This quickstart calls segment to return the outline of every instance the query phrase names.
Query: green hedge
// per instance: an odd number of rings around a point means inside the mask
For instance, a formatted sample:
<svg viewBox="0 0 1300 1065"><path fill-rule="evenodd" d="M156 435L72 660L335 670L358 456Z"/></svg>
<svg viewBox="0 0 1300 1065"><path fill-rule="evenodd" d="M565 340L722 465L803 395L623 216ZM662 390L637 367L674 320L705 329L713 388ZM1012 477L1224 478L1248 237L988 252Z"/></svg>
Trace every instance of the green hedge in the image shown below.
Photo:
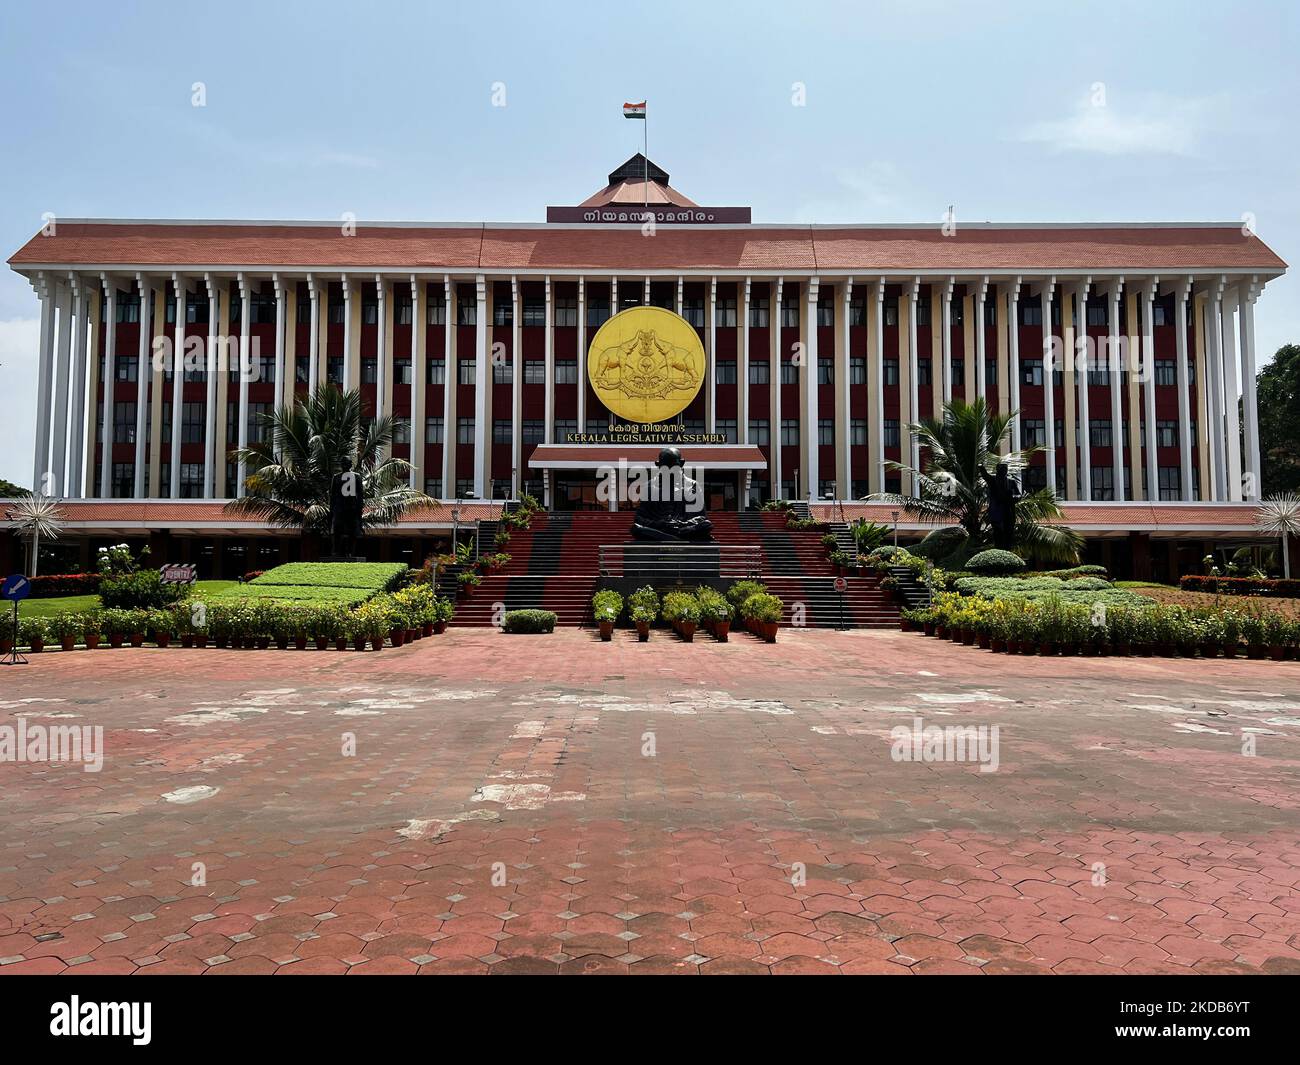
<svg viewBox="0 0 1300 1065"><path fill-rule="evenodd" d="M505 612L502 629L506 633L531 634L550 633L554 631L557 618L556 614L550 611L535 609L525 609Z"/></svg>
<svg viewBox="0 0 1300 1065"><path fill-rule="evenodd" d="M1012 552L999 549L986 549L972 556L966 563L965 568L974 573L984 575L1007 575L1020 572L1025 568L1024 559Z"/></svg>
<svg viewBox="0 0 1300 1065"><path fill-rule="evenodd" d="M989 599L1018 599L1037 601L1056 595L1066 602L1086 604L1102 603L1114 605L1148 606L1152 600L1135 593L1116 588L1096 578L1079 578L1067 581L1055 577L1034 576L1030 577L960 577L954 583L954 590L963 595L983 597Z"/></svg>
<svg viewBox="0 0 1300 1065"><path fill-rule="evenodd" d="M251 585L259 588L267 585L366 589L374 592L391 591L401 586L409 569L404 563L348 563L300 562L285 564L266 571L252 581Z"/></svg>

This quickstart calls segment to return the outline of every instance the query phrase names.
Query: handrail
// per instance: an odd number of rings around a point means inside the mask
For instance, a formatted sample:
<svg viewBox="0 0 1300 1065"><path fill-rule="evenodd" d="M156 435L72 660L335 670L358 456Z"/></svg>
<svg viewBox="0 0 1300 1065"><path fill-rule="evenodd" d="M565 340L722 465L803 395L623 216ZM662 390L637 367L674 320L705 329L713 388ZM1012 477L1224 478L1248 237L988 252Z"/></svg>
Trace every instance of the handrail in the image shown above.
<svg viewBox="0 0 1300 1065"><path fill-rule="evenodd" d="M763 552L759 545L637 543L633 544L603 544L599 546L599 572L602 577L616 578L633 575L639 579L680 580L717 578L744 579L760 577L763 567Z"/></svg>

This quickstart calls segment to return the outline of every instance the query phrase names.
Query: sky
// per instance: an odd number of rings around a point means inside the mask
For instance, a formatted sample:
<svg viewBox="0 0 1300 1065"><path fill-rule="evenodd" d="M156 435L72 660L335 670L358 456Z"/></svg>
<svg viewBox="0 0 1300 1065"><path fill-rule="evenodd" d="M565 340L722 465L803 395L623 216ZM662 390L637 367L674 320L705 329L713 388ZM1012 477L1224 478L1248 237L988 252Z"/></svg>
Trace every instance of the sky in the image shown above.
<svg viewBox="0 0 1300 1065"><path fill-rule="evenodd" d="M642 126L621 118L622 102L648 100L650 157L698 204L752 206L754 222L939 222L950 204L961 221L1253 221L1259 236L1289 263L1300 259L1300 143L1296 127L1300 6L1295 0L1059 3L910 0L906 3L732 2L515 3L275 2L253 4L30 2L6 0L0 17L0 250L6 259L40 228L44 217L291 218L456 221L543 221L546 204L575 204L602 186L607 173L641 147ZM0 476L26 486L33 463L38 300L25 278L0 268ZM1283 343L1300 341L1300 279L1288 276L1268 286L1256 307L1257 348L1265 359Z"/></svg>

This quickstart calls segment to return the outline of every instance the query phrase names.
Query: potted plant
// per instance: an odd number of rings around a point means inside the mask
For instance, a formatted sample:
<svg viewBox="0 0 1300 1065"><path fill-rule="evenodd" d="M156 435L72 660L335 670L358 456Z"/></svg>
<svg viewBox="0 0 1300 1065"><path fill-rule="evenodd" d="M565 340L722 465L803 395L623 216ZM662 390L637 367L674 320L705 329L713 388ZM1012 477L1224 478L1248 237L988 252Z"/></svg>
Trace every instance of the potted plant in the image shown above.
<svg viewBox="0 0 1300 1065"><path fill-rule="evenodd" d="M632 620L637 630L639 642L648 641L650 627L658 618L661 607L660 599L653 587L646 585L636 590L628 599Z"/></svg>
<svg viewBox="0 0 1300 1065"><path fill-rule="evenodd" d="M593 616L598 625L601 640L607 642L611 641L614 626L622 612L624 606L622 597L617 591L610 589L604 589L595 593L592 598Z"/></svg>
<svg viewBox="0 0 1300 1065"><path fill-rule="evenodd" d="M437 615L434 624L434 632L438 634L445 633L448 623L454 618L455 610L455 605L449 598L441 597L436 600Z"/></svg>
<svg viewBox="0 0 1300 1065"><path fill-rule="evenodd" d="M308 630L310 623L310 611L300 609L294 611L290 628L295 649L302 651L307 648L309 637Z"/></svg>
<svg viewBox="0 0 1300 1065"><path fill-rule="evenodd" d="M26 644L33 653L41 653L44 649L49 627L45 618L33 617L22 619L19 625L19 635L22 643ZM12 630L12 616L6 620L7 630L0 626L0 632L7 632ZM10 637L10 651L12 648L12 637ZM1 643L4 637L0 637Z"/></svg>
<svg viewBox="0 0 1300 1065"><path fill-rule="evenodd" d="M103 633L107 638L109 647L113 649L121 648L127 635L128 623L127 611L123 609L105 609L100 612L100 622Z"/></svg>
<svg viewBox="0 0 1300 1065"><path fill-rule="evenodd" d="M102 630L99 610L86 611L82 616L82 624L83 636L88 649L96 649L100 643Z"/></svg>
<svg viewBox="0 0 1300 1065"><path fill-rule="evenodd" d="M1264 616L1261 640L1267 648L1270 659L1280 661L1285 658L1289 624L1281 613L1270 612Z"/></svg>
<svg viewBox="0 0 1300 1065"><path fill-rule="evenodd" d="M354 649L358 652L364 652L369 645L372 632L378 632L382 640L384 629L395 620L383 606L373 603L366 603L352 612L347 625L347 629ZM396 641L393 646L401 646Z"/></svg>
<svg viewBox="0 0 1300 1065"><path fill-rule="evenodd" d="M776 642L777 631L783 612L783 605L778 597L765 593L759 593L746 600L743 609L745 617L755 626L758 635L770 643Z"/></svg>
<svg viewBox="0 0 1300 1065"><path fill-rule="evenodd" d="M155 644L162 649L169 646L176 629L176 617L172 610L165 608L160 608L149 612L148 626L152 628Z"/></svg>
<svg viewBox="0 0 1300 1065"><path fill-rule="evenodd" d="M1222 646L1224 658L1233 658L1237 656L1242 630L1242 615L1235 610L1224 610L1223 615Z"/></svg>
<svg viewBox="0 0 1300 1065"><path fill-rule="evenodd" d="M718 642L728 642L731 623L731 609L725 598L715 590L708 588L701 588L697 593L701 622Z"/></svg>
<svg viewBox="0 0 1300 1065"><path fill-rule="evenodd" d="M692 593L681 591L671 591L664 596L662 611L664 620L670 623L685 642L692 642L699 620L699 605Z"/></svg>
<svg viewBox="0 0 1300 1065"><path fill-rule="evenodd" d="M309 618L309 627L317 650L326 650L335 636L339 621L337 608L329 606L320 606L313 610Z"/></svg>

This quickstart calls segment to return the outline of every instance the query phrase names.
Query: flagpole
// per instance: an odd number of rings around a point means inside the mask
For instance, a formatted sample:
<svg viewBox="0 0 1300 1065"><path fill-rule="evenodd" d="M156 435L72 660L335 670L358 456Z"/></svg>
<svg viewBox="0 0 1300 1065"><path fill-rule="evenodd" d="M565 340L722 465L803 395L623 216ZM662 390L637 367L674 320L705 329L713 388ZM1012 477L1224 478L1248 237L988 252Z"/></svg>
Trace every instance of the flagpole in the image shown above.
<svg viewBox="0 0 1300 1065"><path fill-rule="evenodd" d="M648 214L648 99L645 105L646 111L643 121L643 148L644 176L643 191L645 212Z"/></svg>

